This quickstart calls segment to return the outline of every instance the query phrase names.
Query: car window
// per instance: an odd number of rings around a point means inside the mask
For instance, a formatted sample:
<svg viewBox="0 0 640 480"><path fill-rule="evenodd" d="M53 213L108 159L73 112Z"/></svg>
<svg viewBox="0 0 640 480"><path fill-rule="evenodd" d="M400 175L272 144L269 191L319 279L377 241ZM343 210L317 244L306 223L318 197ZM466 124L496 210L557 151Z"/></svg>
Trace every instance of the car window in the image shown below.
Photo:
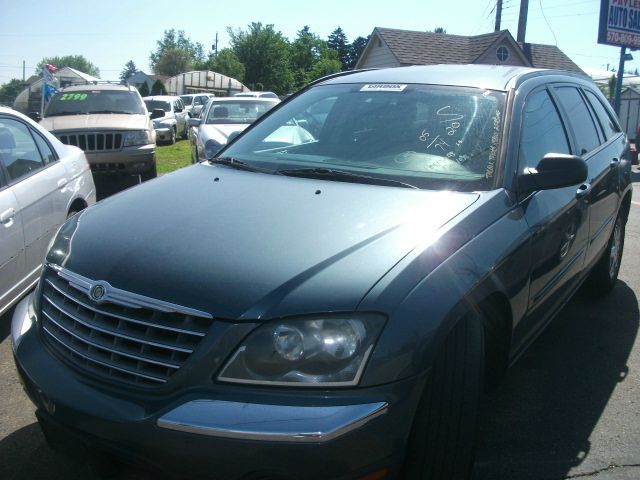
<svg viewBox="0 0 640 480"><path fill-rule="evenodd" d="M27 126L15 120L4 118L0 118L0 161L4 167L10 182L18 180L44 167L44 163L34 140Z"/></svg>
<svg viewBox="0 0 640 480"><path fill-rule="evenodd" d="M606 140L609 140L613 136L620 132L620 130L607 111L601 102L594 93L588 90L584 90L589 102L593 108L604 134Z"/></svg>
<svg viewBox="0 0 640 480"><path fill-rule="evenodd" d="M170 112L171 110L171 103L166 101L156 100L143 100L146 105L149 112L151 112L155 109L161 109L165 111L166 112Z"/></svg>
<svg viewBox="0 0 640 480"><path fill-rule="evenodd" d="M577 152L580 156L586 154L600 145L599 136L591 115L588 108L576 87L556 87L555 89L560 103L565 109L577 142Z"/></svg>
<svg viewBox="0 0 640 480"><path fill-rule="evenodd" d="M570 153L569 146L565 130L557 110L547 90L540 90L530 95L526 100L523 116L519 155L519 172L529 167L535 168L543 157L549 153L559 153L566 154Z"/></svg>
<svg viewBox="0 0 640 480"><path fill-rule="evenodd" d="M97 90L93 91L88 90L76 92L57 93L49 103L45 112L45 117L54 116L85 114L97 113L130 114L144 114L144 108L137 93L133 92L117 90Z"/></svg>
<svg viewBox="0 0 640 480"><path fill-rule="evenodd" d="M32 135L35 140L41 155L45 164L48 164L57 160L57 158L50 146L42 136L36 132L32 130Z"/></svg>
<svg viewBox="0 0 640 480"><path fill-rule="evenodd" d="M213 103L209 108L206 120L206 124L246 124L254 122L258 118L274 106L274 103L255 100L257 101L230 101Z"/></svg>

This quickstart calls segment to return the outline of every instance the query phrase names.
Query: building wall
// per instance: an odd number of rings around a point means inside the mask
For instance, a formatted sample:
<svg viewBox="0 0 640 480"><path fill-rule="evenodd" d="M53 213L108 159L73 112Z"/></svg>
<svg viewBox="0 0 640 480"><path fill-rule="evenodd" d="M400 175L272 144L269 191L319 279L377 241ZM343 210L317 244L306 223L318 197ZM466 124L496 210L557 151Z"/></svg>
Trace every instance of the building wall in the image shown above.
<svg viewBox="0 0 640 480"><path fill-rule="evenodd" d="M389 48L376 36L371 39L371 42L374 42L362 58L358 62L356 68L376 68L399 67L400 64Z"/></svg>

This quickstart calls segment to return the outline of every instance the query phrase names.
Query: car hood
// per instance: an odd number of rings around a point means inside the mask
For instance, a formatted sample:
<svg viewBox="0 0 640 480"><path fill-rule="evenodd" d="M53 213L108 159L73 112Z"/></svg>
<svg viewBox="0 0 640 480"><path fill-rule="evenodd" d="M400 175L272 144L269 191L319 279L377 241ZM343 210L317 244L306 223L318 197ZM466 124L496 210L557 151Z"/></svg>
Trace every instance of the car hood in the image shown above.
<svg viewBox="0 0 640 480"><path fill-rule="evenodd" d="M205 163L189 167L141 185L104 201L78 215L63 267L94 280L103 280L118 288L211 313L216 318L256 320L295 314L356 310L359 302L378 280L411 250L432 240L441 227L476 201L480 195L473 193L434 192L400 188L296 178L240 171Z"/></svg>
<svg viewBox="0 0 640 480"><path fill-rule="evenodd" d="M40 121L40 125L51 132L70 131L83 129L110 130L143 130L147 129L148 119L147 115L125 114L85 114L81 115L53 116L44 118Z"/></svg>
<svg viewBox="0 0 640 480"><path fill-rule="evenodd" d="M225 144L230 134L234 132L241 132L249 126L249 124L206 124L200 126L200 133L204 139L215 139L219 141L223 138L224 142L219 142Z"/></svg>

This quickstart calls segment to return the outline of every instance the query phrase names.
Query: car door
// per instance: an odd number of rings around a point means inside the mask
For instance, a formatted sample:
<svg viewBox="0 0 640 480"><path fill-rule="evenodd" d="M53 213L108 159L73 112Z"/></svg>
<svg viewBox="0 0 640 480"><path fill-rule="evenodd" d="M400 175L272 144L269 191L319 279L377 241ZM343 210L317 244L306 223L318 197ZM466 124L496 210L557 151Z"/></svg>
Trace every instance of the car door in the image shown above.
<svg viewBox="0 0 640 480"><path fill-rule="evenodd" d="M531 231L531 264L527 321L521 322L519 336L524 337L534 333L555 309L559 307L579 283L584 261L588 235L588 207L585 192L577 186L534 192L521 200L524 217ZM546 87L541 87L528 95L524 104L519 150L519 172L523 172L525 168L535 168L544 155L551 153L568 154L572 152L572 139L560 115L556 102Z"/></svg>
<svg viewBox="0 0 640 480"><path fill-rule="evenodd" d="M25 246L21 212L13 190L7 183L2 161L0 161L0 316L5 311L9 304L21 290L22 283L26 275L24 257L24 246ZM2 134L0 130L0 159L3 155Z"/></svg>
<svg viewBox="0 0 640 480"><path fill-rule="evenodd" d="M584 135L592 135L595 129L600 140L598 144L583 155L588 164L591 189L589 196L590 213L589 244L586 261L588 265L596 261L606 246L612 230L620 201L619 186L620 170L628 149L627 139L622 133L620 128L595 93L585 88L580 89L581 97L577 98L575 94L568 95L569 90L564 88L556 90L563 106L567 102L567 109L573 108L573 112L567 112L572 116L576 116L576 123L580 122L581 128L575 127L576 137L580 131ZM588 107L588 111L576 104L578 100L585 101Z"/></svg>

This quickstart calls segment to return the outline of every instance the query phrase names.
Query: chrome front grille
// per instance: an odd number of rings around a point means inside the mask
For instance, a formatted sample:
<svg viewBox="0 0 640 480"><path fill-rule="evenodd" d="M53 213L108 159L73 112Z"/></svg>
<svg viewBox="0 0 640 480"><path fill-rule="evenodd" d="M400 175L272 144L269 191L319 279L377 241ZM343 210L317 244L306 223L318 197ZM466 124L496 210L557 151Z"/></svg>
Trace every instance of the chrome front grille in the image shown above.
<svg viewBox="0 0 640 480"><path fill-rule="evenodd" d="M64 144L76 146L86 152L116 151L122 149L123 134L120 132L94 132L90 133L78 132L71 132L63 134L57 134L58 139Z"/></svg>
<svg viewBox="0 0 640 480"><path fill-rule="evenodd" d="M195 350L212 325L213 320L208 314L120 290L104 282L96 282L63 269L49 266L45 272L42 288L41 311L41 329L44 340L56 354L85 372L107 377L116 381L139 386L156 386L166 383L173 374L181 368ZM95 287L102 288L103 297L96 302Z"/></svg>

